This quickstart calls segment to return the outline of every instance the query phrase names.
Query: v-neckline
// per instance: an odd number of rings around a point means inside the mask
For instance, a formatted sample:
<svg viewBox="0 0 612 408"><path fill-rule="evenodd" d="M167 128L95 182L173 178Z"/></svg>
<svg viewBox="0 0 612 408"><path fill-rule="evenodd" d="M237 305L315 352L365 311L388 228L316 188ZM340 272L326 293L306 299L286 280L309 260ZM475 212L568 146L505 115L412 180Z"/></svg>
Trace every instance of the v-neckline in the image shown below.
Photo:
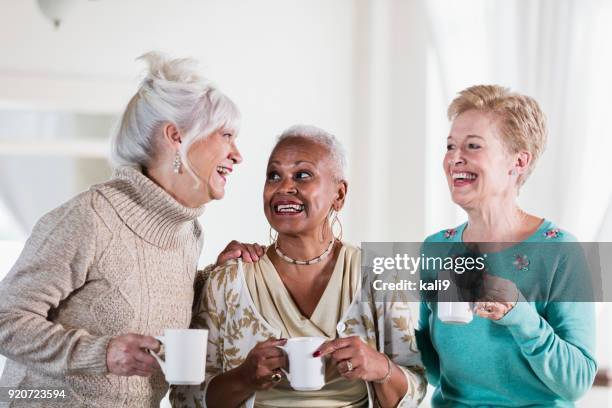
<svg viewBox="0 0 612 408"><path fill-rule="evenodd" d="M346 250L343 244L340 249L330 277L323 292L318 300L316 305L310 317L305 316L300 310L290 292L285 285L278 271L267 254L262 257L262 260L269 264L270 268L275 272L271 275L280 289L289 300L290 308L289 312L293 314L292 318L296 322L302 322L309 321L318 327L325 321L325 316L320 316L323 302L325 298L330 296L329 293L331 289L333 281L336 279L342 279L341 267L340 260L343 259Z"/></svg>

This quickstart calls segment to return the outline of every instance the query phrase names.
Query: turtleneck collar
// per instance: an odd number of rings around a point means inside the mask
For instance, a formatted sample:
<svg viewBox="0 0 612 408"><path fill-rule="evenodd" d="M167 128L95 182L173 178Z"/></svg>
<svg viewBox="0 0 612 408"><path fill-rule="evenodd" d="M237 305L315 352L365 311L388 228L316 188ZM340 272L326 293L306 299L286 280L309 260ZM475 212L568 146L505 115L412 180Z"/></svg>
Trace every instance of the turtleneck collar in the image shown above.
<svg viewBox="0 0 612 408"><path fill-rule="evenodd" d="M108 200L124 223L135 233L150 244L163 248L175 248L183 244L190 234L194 234L194 225L190 221L196 220L204 211L204 206L197 208L188 208L179 203L167 192L146 176L138 168L124 166L116 169L111 180L107 182L93 187Z"/></svg>

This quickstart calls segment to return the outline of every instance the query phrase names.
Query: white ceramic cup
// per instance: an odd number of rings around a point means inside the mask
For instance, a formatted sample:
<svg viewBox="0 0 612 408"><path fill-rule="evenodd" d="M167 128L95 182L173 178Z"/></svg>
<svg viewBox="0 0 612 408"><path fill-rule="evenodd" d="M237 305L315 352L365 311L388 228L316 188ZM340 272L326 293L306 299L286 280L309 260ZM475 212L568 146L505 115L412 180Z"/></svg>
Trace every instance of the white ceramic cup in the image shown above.
<svg viewBox="0 0 612 408"><path fill-rule="evenodd" d="M321 337L299 337L288 339L284 346L278 346L288 355L289 371L282 370L286 374L292 388L299 391L307 391L320 390L325 384L325 363L322 357L313 357L313 353L328 339Z"/></svg>
<svg viewBox="0 0 612 408"><path fill-rule="evenodd" d="M198 385L204 382L205 378L206 347L208 334L208 330L200 329L165 329L165 336L154 336L163 344L165 351L165 360L151 350L151 353L156 359L160 365L168 383L176 385Z"/></svg>
<svg viewBox="0 0 612 408"><path fill-rule="evenodd" d="M438 291L438 296L437 313L438 317L442 322L452 324L469 324L473 319L472 303L462 301L458 289L451 278L452 271L442 271L439 276L442 279L448 279L451 283L446 291Z"/></svg>
<svg viewBox="0 0 612 408"><path fill-rule="evenodd" d="M469 324L473 319L472 304L469 302L438 302L437 307L437 313L438 317L442 322L452 324Z"/></svg>

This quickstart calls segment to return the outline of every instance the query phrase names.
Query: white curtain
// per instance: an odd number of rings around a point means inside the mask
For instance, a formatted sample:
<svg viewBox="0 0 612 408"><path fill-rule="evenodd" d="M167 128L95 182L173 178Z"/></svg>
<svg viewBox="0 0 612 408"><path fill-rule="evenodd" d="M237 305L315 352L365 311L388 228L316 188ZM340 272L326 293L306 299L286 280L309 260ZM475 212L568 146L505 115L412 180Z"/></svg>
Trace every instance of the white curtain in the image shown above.
<svg viewBox="0 0 612 408"><path fill-rule="evenodd" d="M349 196L347 203L345 236L351 241L419 241L423 238L425 205L423 197L425 167L424 146L426 101L426 70L427 30L424 4L420 1L390 0L356 0L354 4L353 31L354 55L353 60L352 123L351 140L348 146L349 166Z"/></svg>
<svg viewBox="0 0 612 408"><path fill-rule="evenodd" d="M448 124L443 116L446 107L458 91L474 84L491 83L500 84L534 97L541 105L547 116L550 134L548 148L521 195L522 205L528 210L551 219L583 240L595 240L612 194L612 186L607 177L612 140L606 130L607 116L612 109L609 93L612 89L612 48L608 45L612 34L612 3L604 0L525 0L503 1L471 0L459 2L448 0L430 0L426 2L431 30L429 97L431 110L438 112L430 115L427 143L427 172L441 173L440 166ZM437 214L449 214L459 220L454 208L449 205L445 185L438 182L428 184L426 208ZM427 216L427 229L434 230L440 227L433 216Z"/></svg>

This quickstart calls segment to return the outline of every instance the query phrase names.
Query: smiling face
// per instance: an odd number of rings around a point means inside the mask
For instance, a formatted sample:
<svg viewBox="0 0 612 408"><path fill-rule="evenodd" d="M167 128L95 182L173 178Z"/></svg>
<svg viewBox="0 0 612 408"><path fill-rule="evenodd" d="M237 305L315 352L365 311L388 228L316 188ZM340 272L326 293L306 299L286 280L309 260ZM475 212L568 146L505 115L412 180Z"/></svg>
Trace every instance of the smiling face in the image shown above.
<svg viewBox="0 0 612 408"><path fill-rule="evenodd" d="M453 122L447 142L447 152L444 158L443 166L453 201L465 209L480 207L484 202L493 198L515 198L518 192L517 177L512 171L515 167L516 155L510 153L499 135L494 114L481 112L474 110L469 110L457 116Z"/></svg>
<svg viewBox="0 0 612 408"><path fill-rule="evenodd" d="M204 139L194 142L187 154L190 165L200 182L197 192L201 202L206 202L223 198L225 191L225 186L228 176L233 170L233 165L241 162L242 158L235 144L236 135L232 131L220 130L213 133Z"/></svg>
<svg viewBox="0 0 612 408"><path fill-rule="evenodd" d="M316 233L321 234L321 230L327 227L327 216L333 207L337 212L343 207L346 191L346 182L337 180L327 147L307 139L299 137L292 137L284 140L275 147L269 159L266 180L263 195L264 211L270 225L281 234L299 235Z"/></svg>

